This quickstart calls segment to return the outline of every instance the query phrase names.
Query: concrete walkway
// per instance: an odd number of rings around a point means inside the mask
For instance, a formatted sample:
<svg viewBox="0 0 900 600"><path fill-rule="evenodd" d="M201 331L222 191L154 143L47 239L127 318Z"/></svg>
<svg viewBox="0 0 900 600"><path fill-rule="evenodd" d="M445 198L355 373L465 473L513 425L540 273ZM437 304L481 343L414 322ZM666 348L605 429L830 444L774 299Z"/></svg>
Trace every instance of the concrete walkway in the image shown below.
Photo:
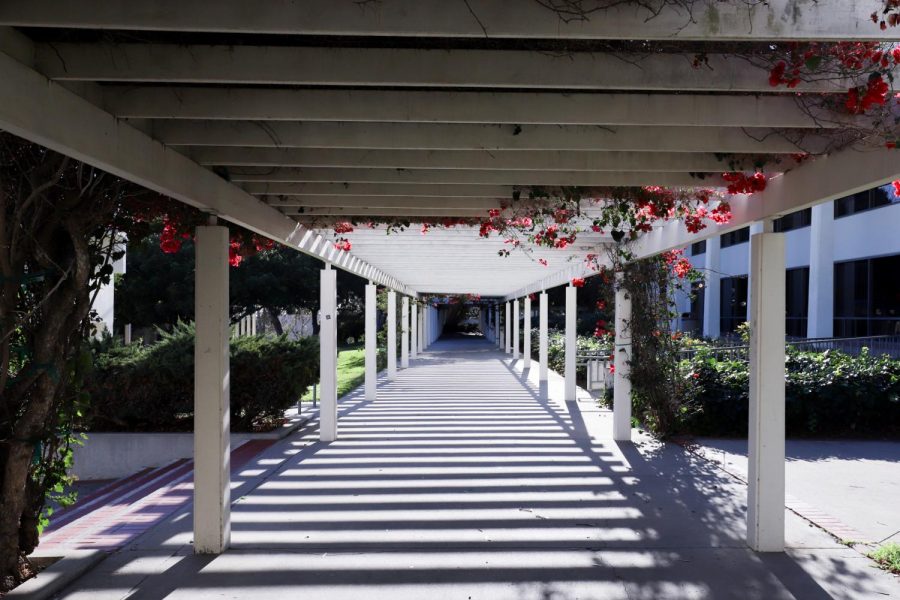
<svg viewBox="0 0 900 600"><path fill-rule="evenodd" d="M897 500L900 496L900 442L836 440L786 440L786 492L801 506L800 511L804 516L802 505L814 507L815 511L840 526L828 529L845 539L870 543L900 542L900 511L897 506ZM697 451L724 468L746 478L747 468L747 440L702 438L697 440ZM817 522L815 513L810 517Z"/></svg>
<svg viewBox="0 0 900 600"><path fill-rule="evenodd" d="M555 374L545 390L486 342L479 340L439 342L393 382L383 384L376 402L365 402L357 391L342 402L339 442L320 444L312 427L277 444L236 476L232 550L217 558L191 555L190 510L181 511L99 565L62 596L67 599L257 598L518 600L708 598L763 599L900 598L900 586L892 576L872 568L869 561L789 512L787 518L790 553L758 556L745 548L745 487L704 460L637 435L635 445L611 443L611 418L589 400L565 403L544 398L558 398L562 382Z"/></svg>

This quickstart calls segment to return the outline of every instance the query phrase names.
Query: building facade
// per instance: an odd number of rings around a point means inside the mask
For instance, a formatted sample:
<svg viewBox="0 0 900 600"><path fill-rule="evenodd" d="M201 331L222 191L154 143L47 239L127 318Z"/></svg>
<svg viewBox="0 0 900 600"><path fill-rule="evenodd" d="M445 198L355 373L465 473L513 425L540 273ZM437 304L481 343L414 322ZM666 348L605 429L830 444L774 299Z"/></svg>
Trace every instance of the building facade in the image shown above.
<svg viewBox="0 0 900 600"><path fill-rule="evenodd" d="M774 222L775 231L784 232L786 237L786 333L792 338L849 337L900 334L900 199L890 184L790 214ZM680 329L709 337L732 335L738 325L747 320L750 234L763 230L761 224L755 224L694 245L686 251L693 264L706 274L706 281L694 286L693 293L679 298Z"/></svg>

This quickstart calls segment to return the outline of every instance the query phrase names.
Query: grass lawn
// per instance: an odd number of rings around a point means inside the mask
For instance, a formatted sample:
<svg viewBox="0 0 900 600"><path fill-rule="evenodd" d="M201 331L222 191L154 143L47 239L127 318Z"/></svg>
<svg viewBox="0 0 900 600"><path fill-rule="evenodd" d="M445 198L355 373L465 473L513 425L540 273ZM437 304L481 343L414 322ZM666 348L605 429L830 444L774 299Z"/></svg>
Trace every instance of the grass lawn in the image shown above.
<svg viewBox="0 0 900 600"><path fill-rule="evenodd" d="M364 382L365 372L365 358L363 346L345 348L339 349L337 363L337 394L338 398L344 395ZM312 390L310 389L302 398L302 402L312 402Z"/></svg>

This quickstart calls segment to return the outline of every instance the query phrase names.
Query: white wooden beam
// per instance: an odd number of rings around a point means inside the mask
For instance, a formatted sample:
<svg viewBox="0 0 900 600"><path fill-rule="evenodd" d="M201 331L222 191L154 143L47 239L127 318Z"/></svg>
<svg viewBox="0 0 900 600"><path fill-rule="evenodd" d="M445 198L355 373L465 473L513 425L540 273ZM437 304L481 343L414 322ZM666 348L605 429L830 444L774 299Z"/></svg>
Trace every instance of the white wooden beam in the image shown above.
<svg viewBox="0 0 900 600"><path fill-rule="evenodd" d="M339 208L345 212L355 208L377 209L384 208L402 209L406 208L439 209L474 209L481 210L485 213L492 208L499 208L502 203L510 204L511 196L501 197L450 197L434 196L430 197L400 196L298 196L284 200L277 198L264 198L270 206L285 210L289 214L302 213L305 207Z"/></svg>
<svg viewBox="0 0 900 600"><path fill-rule="evenodd" d="M232 181L241 182L244 188L254 194L293 195L301 186L314 184L351 186L364 183L399 184L407 185L418 184L461 184L524 186L624 186L659 185L674 187L687 187L699 185L717 187L721 180L718 174L699 179L686 172L633 171L589 170L555 170L418 169L314 168L270 168L247 173L249 169L239 168L228 171ZM706 161L703 156L684 154L684 157L699 156L695 164L706 162L704 171L721 171L726 166L715 160ZM648 163L658 162L656 155L647 154ZM610 159L611 167L623 161ZM524 155L523 162L530 162Z"/></svg>
<svg viewBox="0 0 900 600"><path fill-rule="evenodd" d="M274 201L266 200L272 205L283 206L322 205L318 198L329 197L329 201L351 202L345 206L357 205L361 206L372 205L379 206L377 197L414 197L422 199L435 196L440 197L466 198L481 199L512 198L516 187L512 185L446 184L391 184L381 183L314 182L310 183L260 184L247 183L244 187L253 193L274 196L288 196ZM522 197L529 195L526 189ZM377 204L365 204L371 201Z"/></svg>
<svg viewBox="0 0 900 600"><path fill-rule="evenodd" d="M0 128L123 178L211 213L291 247L308 253L316 237L298 223L182 155L156 141L59 85L49 81L43 76L5 54L0 54ZM402 291L411 291L394 277L379 271L374 275L380 284Z"/></svg>
<svg viewBox="0 0 900 600"><path fill-rule="evenodd" d="M880 148L868 151L849 149L810 161L791 171L770 180L765 191L749 196L736 196L729 199L733 216L728 224L719 226L713 225L695 234L688 233L682 222L671 222L641 236L637 241L634 250L637 258L650 256L672 249L685 247L695 242L735 230L754 222L781 216L824 202L847 196L900 179L900 161L897 150Z"/></svg>
<svg viewBox="0 0 900 600"><path fill-rule="evenodd" d="M534 150L691 152L789 154L806 151L818 153L828 148L829 140L813 133L805 134L800 145L780 134L778 130L763 128L673 127L661 126L498 125L425 123L293 122L269 122L264 124L240 121L156 121L151 134L168 146L193 146L290 149L307 148L478 150Z"/></svg>
<svg viewBox="0 0 900 600"><path fill-rule="evenodd" d="M451 207L447 208L371 207L319 206L321 207L306 207L294 209L284 209L283 213L300 217L311 217L332 216L349 218L354 217L408 217L421 218L432 217L437 218L454 217L487 218L489 208L459 208ZM473 238L473 243L480 241Z"/></svg>
<svg viewBox="0 0 900 600"><path fill-rule="evenodd" d="M399 91L362 89L290 89L218 87L105 85L104 105L116 115L124 118L246 120L482 123L497 124L606 125L689 125L735 127L781 127L785 128L836 127L847 121L848 117L825 113L812 116L792 97L781 95L716 95L648 93L615 94L536 92L513 92L414 90Z"/></svg>
<svg viewBox="0 0 900 600"><path fill-rule="evenodd" d="M676 5L668 5L657 16L638 4L626 3L589 14L585 19L564 20L538 3L513 0L469 0L465 3L442 0L402 0L361 4L352 0L276 0L249 10L243 0L222 0L212 12L206 0L158 0L150 4L112 0L92 0L88 3L72 3L65 0L35 0L0 5L0 24L39 27L325 35L417 36L436 37L588 39L702 40L711 41L809 40L813 41L891 39L892 31L882 31L869 19L874 5L850 0L771 0L763 4L725 3L714 0L701 0L691 5L690 13Z"/></svg>
<svg viewBox="0 0 900 600"><path fill-rule="evenodd" d="M794 89L770 87L767 71L739 57L709 53L702 68L693 67L694 53L616 54L599 52L558 53L521 51L373 48L269 46L218 46L162 44L87 44L57 43L37 45L36 68L51 79L69 81L158 82L195 84L375 86L424 86L477 88L551 88L573 90L653 90L751 92L778 93L845 91L852 82L825 78L819 81L802 82Z"/></svg>
<svg viewBox="0 0 900 600"><path fill-rule="evenodd" d="M199 147L191 150L191 155L199 164L250 167L339 167L397 169L451 169L545 171L680 172L721 172L727 169L727 158L718 158L714 153L660 152L531 150L525 151L497 150L456 150L452 151L392 150L383 152L355 149L277 149L267 148ZM793 165L789 157L781 157L781 165ZM235 169L236 176L245 169ZM267 170L252 172L266 174Z"/></svg>

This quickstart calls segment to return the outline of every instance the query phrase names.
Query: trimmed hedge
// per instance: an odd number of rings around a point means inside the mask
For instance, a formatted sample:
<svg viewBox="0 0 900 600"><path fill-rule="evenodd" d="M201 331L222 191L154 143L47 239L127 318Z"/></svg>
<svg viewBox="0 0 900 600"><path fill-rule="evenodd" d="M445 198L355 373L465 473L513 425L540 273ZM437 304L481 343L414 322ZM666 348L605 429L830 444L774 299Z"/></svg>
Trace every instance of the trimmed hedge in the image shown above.
<svg viewBox="0 0 900 600"><path fill-rule="evenodd" d="M786 434L793 437L880 437L900 435L900 362L885 356L872 356L865 350L857 357L837 351L815 352L789 351L786 360ZM749 375L747 363L733 360L717 360L702 351L691 359L681 362L682 375L694 381L694 386L686 386L691 397L682 399L684 409L681 430L692 435L747 436Z"/></svg>
<svg viewBox="0 0 900 600"><path fill-rule="evenodd" d="M95 354L94 370L86 383L86 390L91 396L91 411L86 425L92 431L191 431L193 427L193 404L194 328L192 324L181 323L170 333L162 333L159 342L149 346L133 345L116 347ZM295 404L307 387L318 380L318 338L312 337L293 342L285 337L238 337L231 341L230 373L231 431L247 432L276 426L286 409Z"/></svg>

